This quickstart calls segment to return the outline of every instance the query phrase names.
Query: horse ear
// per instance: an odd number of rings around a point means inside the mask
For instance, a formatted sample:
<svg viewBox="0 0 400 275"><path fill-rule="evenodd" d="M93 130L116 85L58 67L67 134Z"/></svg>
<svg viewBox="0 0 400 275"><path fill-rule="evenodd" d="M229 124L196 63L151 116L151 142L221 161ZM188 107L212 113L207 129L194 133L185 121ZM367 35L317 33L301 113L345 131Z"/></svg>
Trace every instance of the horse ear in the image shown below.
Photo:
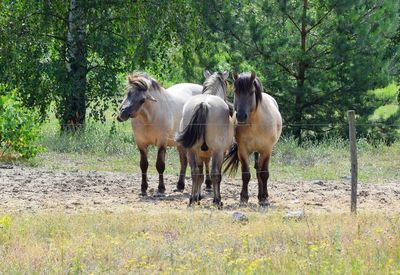
<svg viewBox="0 0 400 275"><path fill-rule="evenodd" d="M255 77L256 79L256 75L255 71L252 71L251 74L251 81L254 81Z"/></svg>
<svg viewBox="0 0 400 275"><path fill-rule="evenodd" d="M130 75L128 75L127 78L128 83L131 84L134 82L134 78Z"/></svg>
<svg viewBox="0 0 400 275"><path fill-rule="evenodd" d="M222 75L225 81L226 80L227 80L229 76L229 72L226 71L222 73Z"/></svg>
<svg viewBox="0 0 400 275"><path fill-rule="evenodd" d="M233 72L232 77L233 75L233 80L236 80L238 78L238 74L235 72Z"/></svg>
<svg viewBox="0 0 400 275"><path fill-rule="evenodd" d="M211 74L207 69L204 69L203 74L205 78L207 78L212 75Z"/></svg>

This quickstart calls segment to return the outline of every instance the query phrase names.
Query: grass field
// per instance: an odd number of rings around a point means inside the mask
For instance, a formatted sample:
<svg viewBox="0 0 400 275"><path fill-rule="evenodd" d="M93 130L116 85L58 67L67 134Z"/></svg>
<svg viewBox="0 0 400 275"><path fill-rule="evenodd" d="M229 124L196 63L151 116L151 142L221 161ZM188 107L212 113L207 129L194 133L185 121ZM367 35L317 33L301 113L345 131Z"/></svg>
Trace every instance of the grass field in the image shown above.
<svg viewBox="0 0 400 275"><path fill-rule="evenodd" d="M180 274L206 273L227 274L261 274L265 273L296 274L400 274L400 217L398 212L388 214L364 213L354 216L347 214L327 214L307 213L301 220L285 220L282 210L243 210L248 217L248 222L233 222L231 210L220 211L202 208L175 210L153 205L145 208L141 207L108 211L45 211L33 213L9 213L0 209L0 273L30 274L39 273L147 274L151 273ZM18 164L35 166L46 169L62 171L87 170L139 173L139 158L128 123L122 124L105 124L89 123L85 132L76 136L60 135L54 123L46 123L42 128L42 134L39 143L48 149L35 159L29 161L11 160ZM339 180L349 176L349 150L346 140L331 138L319 144L306 143L300 148L293 139L283 138L275 148L271 168L271 180L299 179L316 180ZM359 174L361 183L376 184L388 182L398 184L400 177L400 142L387 147L384 143L371 145L363 140L358 140ZM166 174L175 175L179 164L175 149L168 149ZM150 174L155 174L155 150L151 149Z"/></svg>
<svg viewBox="0 0 400 275"><path fill-rule="evenodd" d="M387 216L368 214L355 217L348 215L308 215L300 221L283 219L280 212L248 212L248 222L233 222L230 213L224 211L196 210L179 211L155 209L140 209L136 211L112 213L103 212L66 215L62 213L21 214L0 216L0 272L13 273L71 273L75 274L84 273L102 274L111 273L124 274L153 273L176 274L210 273L217 274L260 274L265 272L287 274L400 274L400 217L396 215Z"/></svg>

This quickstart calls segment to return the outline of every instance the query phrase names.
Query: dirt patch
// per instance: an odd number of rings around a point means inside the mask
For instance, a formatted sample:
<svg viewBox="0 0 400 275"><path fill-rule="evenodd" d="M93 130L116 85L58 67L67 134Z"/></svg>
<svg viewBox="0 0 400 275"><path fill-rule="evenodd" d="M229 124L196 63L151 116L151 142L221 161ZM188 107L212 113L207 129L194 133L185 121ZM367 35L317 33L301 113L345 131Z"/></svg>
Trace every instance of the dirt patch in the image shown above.
<svg viewBox="0 0 400 275"><path fill-rule="evenodd" d="M115 211L124 208L144 208L149 205L157 205L161 208L167 207L178 209L186 209L191 188L191 180L187 178L185 192L176 194L173 191L178 177L165 175L166 194L163 198L152 195L158 184L158 176L149 176L149 194L146 198L139 196L140 190L141 174L78 171L74 172L58 172L28 167L2 165L0 169L0 211L4 212L25 211L36 211L56 209L66 209L66 211L74 211L96 209ZM350 184L348 180L338 181L277 181L271 180L268 185L271 205L269 209L281 209L285 210L300 209L316 212L348 212L350 207ZM394 212L400 212L400 181L382 184L359 184L358 189L358 211ZM224 209L239 209L239 197L241 185L241 179L224 177L221 188ZM249 187L249 208L257 211L257 182L252 178ZM201 202L201 207L207 208L212 206L212 195L204 192L205 198Z"/></svg>

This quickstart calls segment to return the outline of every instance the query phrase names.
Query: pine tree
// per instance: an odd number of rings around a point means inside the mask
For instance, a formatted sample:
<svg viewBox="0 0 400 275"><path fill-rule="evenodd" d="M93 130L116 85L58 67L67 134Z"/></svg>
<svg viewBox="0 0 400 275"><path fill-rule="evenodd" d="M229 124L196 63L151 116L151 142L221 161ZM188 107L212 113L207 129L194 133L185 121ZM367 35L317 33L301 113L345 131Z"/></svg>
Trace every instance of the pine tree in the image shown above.
<svg viewBox="0 0 400 275"><path fill-rule="evenodd" d="M294 134L300 143L304 137L321 137L326 132L336 129L340 130L336 126L345 123L346 109L355 109L358 114L369 115L375 107L368 103L367 91L372 88L385 86L389 80L388 68L391 59L386 50L392 36L398 24L399 4L397 0L369 1L318 0L286 1L218 1L209 0L197 5L211 29L230 44L231 60L237 70L254 69L259 73L269 93L276 97L280 106L288 132Z"/></svg>

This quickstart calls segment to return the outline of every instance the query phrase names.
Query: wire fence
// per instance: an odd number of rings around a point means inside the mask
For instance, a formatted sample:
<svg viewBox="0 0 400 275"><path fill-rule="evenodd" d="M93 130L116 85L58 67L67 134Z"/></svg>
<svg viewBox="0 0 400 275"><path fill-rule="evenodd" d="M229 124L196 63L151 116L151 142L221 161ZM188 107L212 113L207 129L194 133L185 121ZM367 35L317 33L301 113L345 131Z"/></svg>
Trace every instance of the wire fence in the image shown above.
<svg viewBox="0 0 400 275"><path fill-rule="evenodd" d="M339 127L348 126L348 123L283 123L281 127L305 127L309 126L318 127L333 127L331 126ZM357 123L356 126L364 126L368 127L369 126L374 127L372 126L395 127L400 127L400 123L386 124L388 123ZM89 123L85 124L56 124L62 127L69 128L84 128L91 124ZM198 126L208 125L225 126L229 124L225 123L216 123L210 122L212 123L191 123L191 125ZM165 123L135 123L136 125L141 126L156 126L158 127L165 126ZM260 123L235 123L235 126L251 126L266 125ZM108 122L107 124L112 125L113 122Z"/></svg>
<svg viewBox="0 0 400 275"><path fill-rule="evenodd" d="M86 124L63 124L62 126L67 127L76 128L84 134L86 130L94 136L100 138L113 138L113 135L120 135L127 143L132 136L138 135L142 129L131 129L131 121L127 121L122 123L115 121L108 121L106 123L102 123L93 121L90 121ZM321 137L329 137L330 130L334 131L340 129L342 133L348 130L348 123L285 123L284 121L282 125L283 129L283 133L285 133L285 129L292 127L302 127L303 130L310 130L310 128L328 128L326 135ZM175 143L175 137L178 132L176 129L176 122L172 122L171 125L167 125L159 123L137 123L139 128L143 127L147 128L152 126L157 127L161 127L161 129L172 129L168 134L163 136L162 139L171 144ZM356 124L356 127L389 127L395 129L400 129L400 123L377 123L360 123ZM57 134L61 133L59 124L54 123L45 127L44 131L57 137ZM256 123L241 123L234 126L239 127L257 127L260 125ZM197 123L191 125L208 125L212 124L213 126L224 127L228 125L226 124L212 123ZM142 136L151 135L152 133L144 129L144 131L139 134ZM344 136L340 136L343 140L347 137ZM400 132L397 137L400 138Z"/></svg>

